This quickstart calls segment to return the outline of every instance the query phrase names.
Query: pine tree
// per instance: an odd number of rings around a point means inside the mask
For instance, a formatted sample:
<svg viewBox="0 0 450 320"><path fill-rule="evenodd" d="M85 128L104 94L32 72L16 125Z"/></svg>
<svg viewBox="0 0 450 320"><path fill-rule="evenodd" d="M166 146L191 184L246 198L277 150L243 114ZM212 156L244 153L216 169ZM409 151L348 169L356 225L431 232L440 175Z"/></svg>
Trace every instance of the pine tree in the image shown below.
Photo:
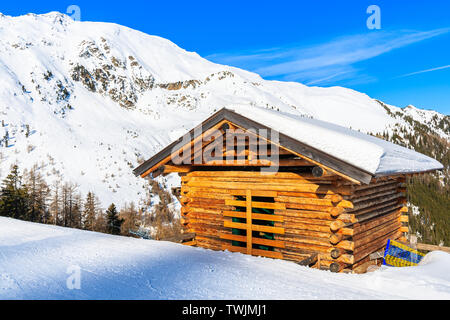
<svg viewBox="0 0 450 320"><path fill-rule="evenodd" d="M124 221L125 220L121 218L120 219L115 205L114 203L109 206L109 207L106 212L107 218L107 231L108 233L116 235L120 234L121 230L121 226Z"/></svg>
<svg viewBox="0 0 450 320"><path fill-rule="evenodd" d="M53 184L53 189L49 209L51 217L51 222L55 225L59 225L61 222L59 217L61 212L60 186L61 182L57 179Z"/></svg>
<svg viewBox="0 0 450 320"><path fill-rule="evenodd" d="M98 199L93 192L88 192L83 208L83 227L84 229L94 231L96 226L96 221L100 212L99 205L99 201Z"/></svg>
<svg viewBox="0 0 450 320"><path fill-rule="evenodd" d="M28 210L28 204L29 200L27 191L26 187L22 185L22 178L19 173L19 169L17 165L13 165L10 173L3 182L2 188L0 192L0 216L6 216L18 219L26 219Z"/></svg>
<svg viewBox="0 0 450 320"><path fill-rule="evenodd" d="M76 192L78 185L72 183L66 182L62 188L61 196L62 210L62 225L66 227L73 227L77 225L78 216L79 212L78 211L79 207L77 204L78 198ZM75 207L78 206L78 208Z"/></svg>
<svg viewBox="0 0 450 320"><path fill-rule="evenodd" d="M49 189L47 184L40 173L36 164L29 171L25 171L24 174L25 180L25 184L27 188L28 193L29 203L27 215L27 220L35 222L47 223L49 216L48 208L47 204L49 193Z"/></svg>

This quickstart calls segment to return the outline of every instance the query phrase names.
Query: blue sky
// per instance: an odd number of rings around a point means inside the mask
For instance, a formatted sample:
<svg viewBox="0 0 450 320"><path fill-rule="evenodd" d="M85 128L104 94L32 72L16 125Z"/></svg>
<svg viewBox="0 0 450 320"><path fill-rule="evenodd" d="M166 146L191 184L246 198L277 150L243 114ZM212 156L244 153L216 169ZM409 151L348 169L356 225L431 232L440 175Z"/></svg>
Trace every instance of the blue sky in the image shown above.
<svg viewBox="0 0 450 320"><path fill-rule="evenodd" d="M186 1L82 1L39 1L1 2L0 13L14 16L29 13L45 13L51 11L59 11L65 13L69 5L78 5L81 11L81 20L113 22L169 39L186 50L193 51L210 60L243 68L258 73L266 79L301 82L308 85L327 86L342 86L358 90L387 103L403 107L409 104L450 114L450 1L414 1L410 0L382 1L300 1L266 0ZM381 13L381 29L368 30L366 22L371 15L366 12L369 5L378 5Z"/></svg>

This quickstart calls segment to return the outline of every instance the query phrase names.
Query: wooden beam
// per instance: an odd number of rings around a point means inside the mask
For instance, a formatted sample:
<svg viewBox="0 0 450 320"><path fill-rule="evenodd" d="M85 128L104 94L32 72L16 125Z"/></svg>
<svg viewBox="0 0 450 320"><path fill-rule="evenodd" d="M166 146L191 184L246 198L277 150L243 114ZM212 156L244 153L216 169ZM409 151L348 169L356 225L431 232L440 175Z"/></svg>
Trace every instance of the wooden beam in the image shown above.
<svg viewBox="0 0 450 320"><path fill-rule="evenodd" d="M417 243L416 246L416 248L420 250L431 251L435 251L435 250L439 251L443 251L449 253L450 253L450 247L446 247L442 246L433 245L421 243Z"/></svg>
<svg viewBox="0 0 450 320"><path fill-rule="evenodd" d="M265 214L252 213L252 219L261 220L271 221L282 222L284 221L284 217L279 215ZM227 210L223 211L223 216L241 218L246 218L246 213L242 212L234 211L225 211Z"/></svg>
<svg viewBox="0 0 450 320"><path fill-rule="evenodd" d="M285 245L283 241L266 239L253 237L252 242L252 243L257 244L281 248L285 248ZM246 242L247 240L246 236L230 234L221 233L220 236L221 239L230 240L235 241Z"/></svg>
<svg viewBox="0 0 450 320"><path fill-rule="evenodd" d="M251 254L252 252L252 194L250 189L247 189L246 192L246 222L247 226L246 230L247 240L247 254Z"/></svg>
<svg viewBox="0 0 450 320"><path fill-rule="evenodd" d="M258 208L271 209L278 209L282 210L287 208L286 207L283 203L279 203L259 202L256 201L252 202L252 207ZM248 201L244 201L234 200L225 199L225 205L234 206L247 207L248 205Z"/></svg>
<svg viewBox="0 0 450 320"><path fill-rule="evenodd" d="M280 227L276 227L257 225L252 225L252 230L256 231L265 232L271 233L284 234L285 230L285 229ZM247 230L247 224L245 223L240 223L228 221L224 221L224 227L242 229Z"/></svg>

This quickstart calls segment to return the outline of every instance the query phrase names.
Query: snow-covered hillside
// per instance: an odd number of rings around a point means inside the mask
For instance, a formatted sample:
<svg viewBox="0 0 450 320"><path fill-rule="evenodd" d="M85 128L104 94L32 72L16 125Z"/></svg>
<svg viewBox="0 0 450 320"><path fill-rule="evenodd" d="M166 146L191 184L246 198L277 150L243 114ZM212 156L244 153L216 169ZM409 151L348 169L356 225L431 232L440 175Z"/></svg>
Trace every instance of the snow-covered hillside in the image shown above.
<svg viewBox="0 0 450 320"><path fill-rule="evenodd" d="M144 196L145 181L134 176L131 171L141 160L149 157L214 112L225 106L246 105L263 107L295 114L300 114L370 133L384 132L398 123L411 127L402 118L394 117L390 113L407 113L425 124L429 122L432 131L434 122L444 116L435 112L412 109L405 110L391 106L385 107L365 94L339 87L326 88L310 87L299 84L264 80L256 74L235 68L212 63L191 52L186 51L167 40L111 23L77 22L62 14L54 12L48 14L13 17L0 15L0 78L2 82L0 89L0 178L4 178L12 164L17 162L21 169L29 168L36 163L49 184L57 178L78 183L80 191L85 194L90 190L96 193L105 207L113 201L120 206L127 201L137 201ZM446 133L435 128L445 139L449 138Z"/></svg>
<svg viewBox="0 0 450 320"><path fill-rule="evenodd" d="M338 274L300 266L292 262L250 256L238 253L212 251L207 249L190 247L168 242L129 238L33 223L0 217L0 299L349 299L450 299L450 255L443 252L432 252L425 257L420 266L403 268L383 267L379 270L361 275L351 274Z"/></svg>

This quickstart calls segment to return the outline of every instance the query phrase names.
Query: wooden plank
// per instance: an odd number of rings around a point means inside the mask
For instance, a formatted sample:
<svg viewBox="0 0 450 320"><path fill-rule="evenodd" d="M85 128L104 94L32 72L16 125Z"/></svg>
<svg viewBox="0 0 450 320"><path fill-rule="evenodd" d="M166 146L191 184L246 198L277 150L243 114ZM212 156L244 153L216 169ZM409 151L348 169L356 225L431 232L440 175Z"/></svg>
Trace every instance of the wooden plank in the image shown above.
<svg viewBox="0 0 450 320"><path fill-rule="evenodd" d="M279 227L275 227L258 225L252 225L252 230L257 231L271 233L284 234L285 231L284 228ZM228 221L224 221L224 227L242 229L247 230L247 224L245 223L240 223Z"/></svg>
<svg viewBox="0 0 450 320"><path fill-rule="evenodd" d="M252 219L270 221L283 222L285 217L277 215L273 214L264 214L252 213ZM223 216L241 218L246 218L246 213L242 212L233 211L229 211L225 210L224 212L223 210Z"/></svg>
<svg viewBox="0 0 450 320"><path fill-rule="evenodd" d="M309 204L315 205L330 206L335 206L346 208L353 208L353 204L350 201L346 200L342 200L337 203L337 204L329 199L317 199L306 197L301 197L283 196L279 196L275 198L275 201L280 202L288 203Z"/></svg>
<svg viewBox="0 0 450 320"><path fill-rule="evenodd" d="M416 246L416 248L420 250L431 251L436 251L434 250L442 251L450 253L450 247L446 247L442 246L433 245L421 243L417 243Z"/></svg>
<svg viewBox="0 0 450 320"><path fill-rule="evenodd" d="M252 190L252 196L259 197L272 197L272 198L276 197L278 193L275 191L266 191L256 190ZM236 196L245 196L246 194L246 190L228 190L228 194Z"/></svg>
<svg viewBox="0 0 450 320"><path fill-rule="evenodd" d="M270 251L255 249L252 250L252 255L256 256L260 256L272 258L283 259L283 257L282 253L275 251ZM229 245L222 245L222 250L227 250L233 252L247 253L246 252L246 248L244 247L240 247Z"/></svg>
<svg viewBox="0 0 450 320"><path fill-rule="evenodd" d="M225 182L217 181L211 184L211 182L197 181L190 181L186 183L187 187L192 187L209 188L213 187L217 189L228 189L226 190L234 189L243 190L247 189L263 191L284 191L305 192L309 192L323 194L352 194L352 187L334 187L325 185L315 184L276 184L254 183Z"/></svg>
<svg viewBox="0 0 450 320"><path fill-rule="evenodd" d="M246 206L246 222L247 226L246 230L247 230L246 234L247 238L247 254L251 254L252 252L252 195L251 190L246 190L246 202L245 200Z"/></svg>
<svg viewBox="0 0 450 320"><path fill-rule="evenodd" d="M283 241L277 240L264 239L262 238L253 237L251 241L255 244L270 246L272 247L285 248L285 245ZM221 239L238 241L242 242L246 242L246 236L230 234L221 233L220 236Z"/></svg>
<svg viewBox="0 0 450 320"><path fill-rule="evenodd" d="M201 182L209 182L212 186L216 181L223 182L229 182L240 183L245 182L256 183L256 182L268 184L280 184L295 185L299 183L304 184L314 184L329 185L333 184L334 180L330 179L317 180L307 179L301 179L275 178L269 175L262 175L258 177L209 177L183 176L181 179L182 182L192 182L196 181Z"/></svg>
<svg viewBox="0 0 450 320"><path fill-rule="evenodd" d="M282 203L272 203L266 202L252 201L252 207L256 208L275 209L286 209L285 205ZM225 205L234 206L245 207L247 206L246 201L234 200L230 200L226 199L225 201Z"/></svg>
<svg viewBox="0 0 450 320"><path fill-rule="evenodd" d="M394 200L405 197L405 195L401 193L398 193L387 196L385 196L374 198L358 203L354 205L353 211L355 211L376 205L380 203L380 201L386 202L387 201Z"/></svg>
<svg viewBox="0 0 450 320"><path fill-rule="evenodd" d="M227 170L223 171L192 171L186 176L191 177L227 177L231 178L235 177L240 178L258 178L263 177L287 179L302 180L326 180L331 179L327 177L326 179L314 177L312 174L304 172L280 172L276 171L272 172L265 172L263 173L259 171L232 171Z"/></svg>
<svg viewBox="0 0 450 320"><path fill-rule="evenodd" d="M343 198L340 194L321 194L302 192L283 192L281 191L277 193L277 196L299 197L303 198L324 199L331 201L333 203L339 202L344 199Z"/></svg>
<svg viewBox="0 0 450 320"><path fill-rule="evenodd" d="M307 210L285 209L287 210L275 210L275 215L290 217L306 218L312 221L312 220L316 219L321 220L334 220L330 213L328 212L313 211Z"/></svg>

